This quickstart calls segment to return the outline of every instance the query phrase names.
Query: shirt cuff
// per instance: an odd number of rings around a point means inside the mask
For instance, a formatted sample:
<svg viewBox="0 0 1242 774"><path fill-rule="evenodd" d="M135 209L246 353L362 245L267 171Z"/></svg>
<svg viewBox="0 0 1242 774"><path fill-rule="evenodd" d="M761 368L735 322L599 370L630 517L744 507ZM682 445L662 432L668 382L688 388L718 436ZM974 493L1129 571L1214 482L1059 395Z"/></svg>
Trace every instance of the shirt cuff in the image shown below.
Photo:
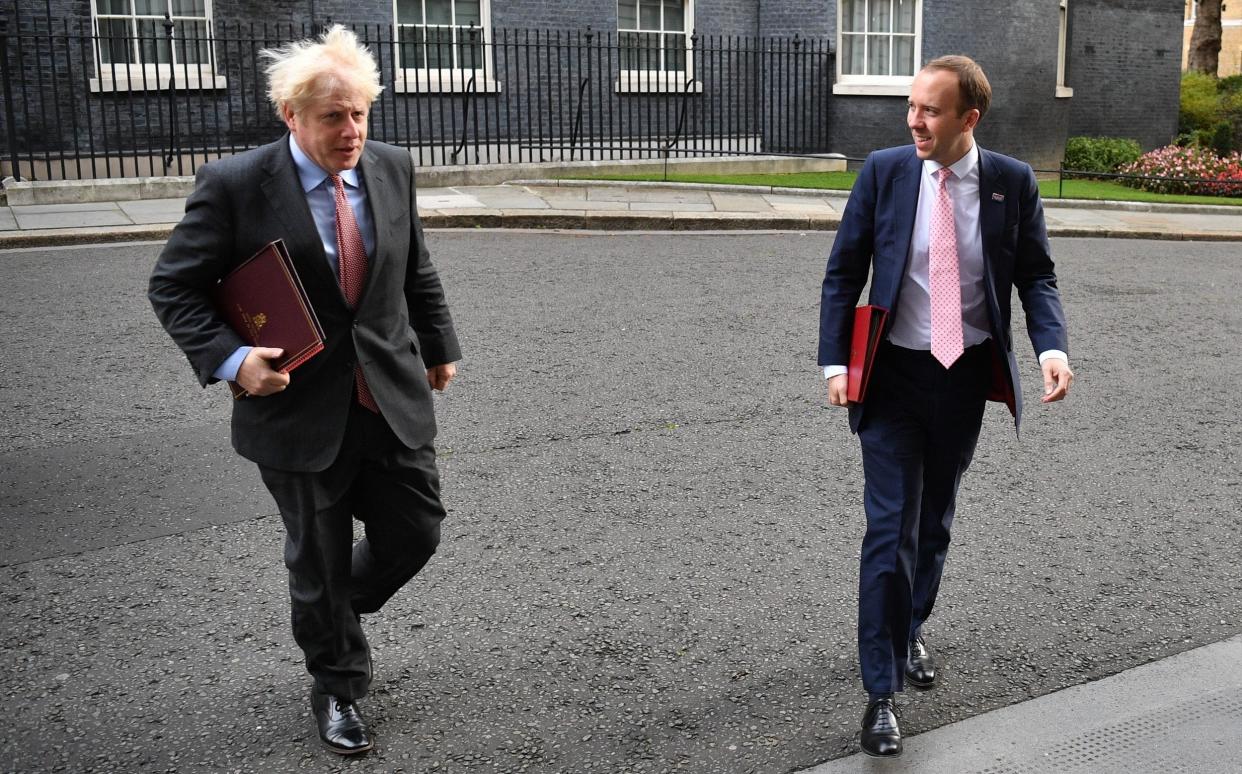
<svg viewBox="0 0 1242 774"><path fill-rule="evenodd" d="M1047 359L1057 359L1065 361L1068 366L1068 357L1066 353L1062 351L1053 349L1045 351L1039 354L1038 359L1041 367Z"/></svg>
<svg viewBox="0 0 1242 774"><path fill-rule="evenodd" d="M236 381L237 374L244 359L254 347L248 346L242 346L233 352L213 373L214 378L224 381Z"/></svg>
<svg viewBox="0 0 1242 774"><path fill-rule="evenodd" d="M828 365L823 367L824 378L829 379L835 376L847 374L848 370L848 367L843 365Z"/></svg>

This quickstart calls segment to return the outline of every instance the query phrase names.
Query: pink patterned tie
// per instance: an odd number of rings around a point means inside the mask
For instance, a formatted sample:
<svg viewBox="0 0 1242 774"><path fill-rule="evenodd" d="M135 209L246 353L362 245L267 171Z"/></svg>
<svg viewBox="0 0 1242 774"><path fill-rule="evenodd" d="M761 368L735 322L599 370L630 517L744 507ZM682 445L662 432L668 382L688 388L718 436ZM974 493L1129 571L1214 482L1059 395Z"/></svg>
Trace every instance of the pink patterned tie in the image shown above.
<svg viewBox="0 0 1242 774"><path fill-rule="evenodd" d="M335 188L336 232L338 252L339 280L344 297L351 308L356 308L364 287L367 271L367 259L365 245L352 208L349 204L341 176L333 174L329 176ZM359 360L355 367L355 380L356 396L359 404L377 414L379 410L367 383Z"/></svg>
<svg viewBox="0 0 1242 774"><path fill-rule="evenodd" d="M931 213L929 252L929 276L931 311L931 353L947 369L963 354L962 310L959 277L959 262L952 202L945 183L953 171L945 166L939 170L939 188Z"/></svg>

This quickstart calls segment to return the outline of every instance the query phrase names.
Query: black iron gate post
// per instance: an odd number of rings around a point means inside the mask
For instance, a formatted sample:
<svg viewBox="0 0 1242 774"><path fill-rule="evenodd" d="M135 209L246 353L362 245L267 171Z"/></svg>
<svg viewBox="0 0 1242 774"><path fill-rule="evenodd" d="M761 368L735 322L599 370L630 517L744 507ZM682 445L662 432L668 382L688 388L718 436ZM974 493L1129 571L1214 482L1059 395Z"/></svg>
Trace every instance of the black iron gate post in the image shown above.
<svg viewBox="0 0 1242 774"><path fill-rule="evenodd" d="M0 19L0 79L3 89L8 148L12 170L12 175L17 181L21 180L17 148L15 118L8 58L8 18Z"/></svg>
<svg viewBox="0 0 1242 774"><path fill-rule="evenodd" d="M169 46L169 79L168 83L169 124L168 152L165 158L164 167L167 174L177 151L178 141L178 126L175 99L175 80L176 68L171 59L175 44L173 38L174 24L171 19L170 13L166 11L164 25ZM158 72L158 52L156 58Z"/></svg>

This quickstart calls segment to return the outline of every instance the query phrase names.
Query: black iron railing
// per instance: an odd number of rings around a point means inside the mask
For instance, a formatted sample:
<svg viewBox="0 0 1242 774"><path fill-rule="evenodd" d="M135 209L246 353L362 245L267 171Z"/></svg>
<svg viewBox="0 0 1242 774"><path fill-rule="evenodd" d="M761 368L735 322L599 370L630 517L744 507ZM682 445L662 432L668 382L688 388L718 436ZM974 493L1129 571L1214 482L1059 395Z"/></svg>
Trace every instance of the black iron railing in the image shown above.
<svg viewBox="0 0 1242 774"><path fill-rule="evenodd" d="M383 25L351 26L377 57L385 90L372 106L370 137L410 148L422 166L760 154L808 154L828 152L828 120L833 64L829 40L690 35L674 57L645 47L653 38L626 37L615 32L424 27L415 36L406 28ZM5 104L0 163L6 173L25 179L96 178L191 174L204 162L279 138L284 129L267 100L261 50L312 35L312 26L218 23L195 28L154 23L135 36L101 35L89 19L22 18L14 14L0 20L0 84Z"/></svg>

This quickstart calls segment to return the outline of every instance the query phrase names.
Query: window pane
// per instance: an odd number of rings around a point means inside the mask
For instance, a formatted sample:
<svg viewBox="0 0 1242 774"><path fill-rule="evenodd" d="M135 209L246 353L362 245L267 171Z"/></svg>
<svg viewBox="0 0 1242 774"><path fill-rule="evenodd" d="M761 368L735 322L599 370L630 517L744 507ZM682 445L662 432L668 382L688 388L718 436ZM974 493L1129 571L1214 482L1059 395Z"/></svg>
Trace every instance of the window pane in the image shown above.
<svg viewBox="0 0 1242 774"><path fill-rule="evenodd" d="M893 55L893 75L910 76L915 75L914 36L894 36L893 41L894 50Z"/></svg>
<svg viewBox="0 0 1242 774"><path fill-rule="evenodd" d="M685 35L664 35L665 46L664 57L664 69L668 71L683 72L687 68L685 67L687 40Z"/></svg>
<svg viewBox="0 0 1242 774"><path fill-rule="evenodd" d="M168 4L167 0L135 0L135 13L138 15L149 15L162 16L168 12Z"/></svg>
<svg viewBox="0 0 1242 774"><path fill-rule="evenodd" d="M428 68L450 68L452 63L452 51L453 45L451 28L445 27L430 27L423 28L425 35L425 56Z"/></svg>
<svg viewBox="0 0 1242 774"><path fill-rule="evenodd" d="M623 30L626 29L636 29L637 25L637 0L618 0L618 28Z"/></svg>
<svg viewBox="0 0 1242 774"><path fill-rule="evenodd" d="M852 75L862 75L866 73L864 56L865 52L864 37L860 35L842 35L840 55L842 64L842 73Z"/></svg>
<svg viewBox="0 0 1242 774"><path fill-rule="evenodd" d="M127 64L133 61L133 49L132 30L128 21L124 20L102 19L98 21L100 59L103 64Z"/></svg>
<svg viewBox="0 0 1242 774"><path fill-rule="evenodd" d="M419 28L404 26L398 29L398 37L401 44L399 49L400 67L407 69L420 69L425 67L425 51L422 43L423 37L423 30Z"/></svg>
<svg viewBox="0 0 1242 774"><path fill-rule="evenodd" d="M448 25L452 23L452 0L425 0L427 24L439 24Z"/></svg>
<svg viewBox="0 0 1242 774"><path fill-rule="evenodd" d="M396 18L398 24L419 24L423 23L421 0L397 0L397 6Z"/></svg>
<svg viewBox="0 0 1242 774"><path fill-rule="evenodd" d="M683 0L664 0L664 25L663 29L666 31L685 31L684 9Z"/></svg>
<svg viewBox="0 0 1242 774"><path fill-rule="evenodd" d="M171 0L172 16L192 16L206 18L205 0Z"/></svg>
<svg viewBox="0 0 1242 774"><path fill-rule="evenodd" d="M163 28L163 21L156 19L139 19L137 23L139 35L140 64L167 64L171 63L169 42Z"/></svg>
<svg viewBox="0 0 1242 774"><path fill-rule="evenodd" d="M643 33L623 33L620 37L622 69L646 70L659 68L659 35Z"/></svg>
<svg viewBox="0 0 1242 774"><path fill-rule="evenodd" d="M890 0L871 0L870 5L868 32L887 32L891 30L892 21L890 13L891 9Z"/></svg>
<svg viewBox="0 0 1242 774"><path fill-rule="evenodd" d="M210 60L206 37L207 33L206 24L202 22L176 21L175 26L175 35L177 39L175 46L176 61L180 63L197 64L207 64Z"/></svg>
<svg viewBox="0 0 1242 774"><path fill-rule="evenodd" d="M895 0L895 20L894 31L904 33L913 33L915 30L915 24L916 0Z"/></svg>
<svg viewBox="0 0 1242 774"><path fill-rule="evenodd" d="M640 22L639 29L660 31L660 0L639 0L640 8L639 18Z"/></svg>
<svg viewBox="0 0 1242 774"><path fill-rule="evenodd" d="M842 0L842 32L861 32L865 30L866 0Z"/></svg>
<svg viewBox="0 0 1242 774"><path fill-rule="evenodd" d="M473 24L477 26L481 26L481 13L479 0L457 0L456 7L456 24L466 26Z"/></svg>
<svg viewBox="0 0 1242 774"><path fill-rule="evenodd" d="M472 45L468 43L468 39L464 39L462 43L458 45L458 64L460 68L467 69L482 69L483 63L482 46L478 42Z"/></svg>
<svg viewBox="0 0 1242 774"><path fill-rule="evenodd" d="M97 0L96 9L99 14L127 14L131 13L129 0Z"/></svg>
<svg viewBox="0 0 1242 774"><path fill-rule="evenodd" d="M889 59L890 55L890 37L882 35L867 35L868 46L867 61L867 75L890 75Z"/></svg>

